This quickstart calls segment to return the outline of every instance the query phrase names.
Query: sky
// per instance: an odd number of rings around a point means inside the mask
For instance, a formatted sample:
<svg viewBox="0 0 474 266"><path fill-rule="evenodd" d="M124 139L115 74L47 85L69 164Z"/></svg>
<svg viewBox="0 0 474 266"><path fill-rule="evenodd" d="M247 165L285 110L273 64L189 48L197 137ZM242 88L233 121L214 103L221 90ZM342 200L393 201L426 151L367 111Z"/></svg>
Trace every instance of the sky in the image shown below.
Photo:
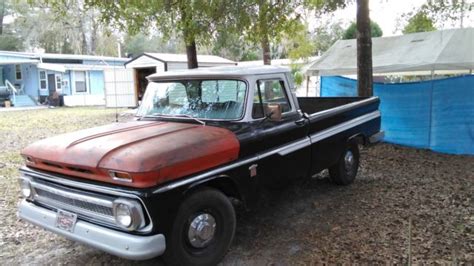
<svg viewBox="0 0 474 266"><path fill-rule="evenodd" d="M397 21L401 16L403 14L418 8L428 1L426 0L369 0L370 18L378 24L382 28L383 36L401 35L401 31L397 29ZM353 3L349 5L344 9L331 13L330 16L324 19L338 20L343 22L344 26L348 26L351 22L356 20L356 1L353 1ZM474 16L472 13L469 18L465 20L464 25L466 27L474 27ZM474 0L467 0L466 2L474 1ZM449 24L444 27L448 28Z"/></svg>

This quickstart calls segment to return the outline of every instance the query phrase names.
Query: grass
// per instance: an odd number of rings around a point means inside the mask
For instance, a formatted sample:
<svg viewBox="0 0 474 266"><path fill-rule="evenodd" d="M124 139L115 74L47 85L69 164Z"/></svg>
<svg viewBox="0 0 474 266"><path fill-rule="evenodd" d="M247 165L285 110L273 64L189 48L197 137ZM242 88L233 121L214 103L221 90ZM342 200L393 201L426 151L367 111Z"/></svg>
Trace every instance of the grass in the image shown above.
<svg viewBox="0 0 474 266"><path fill-rule="evenodd" d="M408 264L408 218L413 218L411 252L414 263L448 264L456 261L465 263L474 261L472 249L473 216L474 208L472 204L474 187L473 175L474 157L449 155L385 144L362 151L361 168L355 183L346 187L338 187L328 181L327 172L314 179L290 186L284 190L261 196L257 209L251 213L240 213L234 242L224 260L223 265L276 264L301 264L309 262L380 264ZM18 169L24 163L19 151L29 144L41 139L63 133L115 122L115 109L90 108L62 108L0 113L0 212L4 215L0 221L0 260L4 265L31 264L102 264L127 265L132 263L82 245L78 244L21 221L16 217L17 205L20 199L17 179ZM118 120L127 120L130 118L120 116ZM156 261L144 263L154 265Z"/></svg>
<svg viewBox="0 0 474 266"><path fill-rule="evenodd" d="M115 122L115 109L110 109L94 107L89 107L85 108L62 108L19 111L0 112L0 192L0 212L5 215L0 221L0 260L15 250L16 246L7 245L8 239L12 239L12 234L18 234L18 220L16 216L16 207L20 198L20 194L17 179L19 174L18 169L23 165L23 159L20 154L21 150L28 145L38 140L59 134L106 124ZM125 117L120 117L121 121ZM125 110L119 110L120 113Z"/></svg>

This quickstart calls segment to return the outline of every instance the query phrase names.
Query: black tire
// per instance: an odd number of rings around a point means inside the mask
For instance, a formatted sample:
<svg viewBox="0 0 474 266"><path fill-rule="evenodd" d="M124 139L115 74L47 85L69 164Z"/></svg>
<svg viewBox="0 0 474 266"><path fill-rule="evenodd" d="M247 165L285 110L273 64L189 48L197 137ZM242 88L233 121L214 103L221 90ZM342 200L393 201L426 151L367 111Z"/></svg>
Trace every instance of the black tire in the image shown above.
<svg viewBox="0 0 474 266"><path fill-rule="evenodd" d="M360 156L358 147L358 143L352 142L347 145L337 163L333 166L329 168L329 172L330 176L334 183L338 185L348 185L352 183L356 178L359 166L359 162ZM346 156L351 156L351 154L353 159L352 163L348 162L348 159L346 159Z"/></svg>
<svg viewBox="0 0 474 266"><path fill-rule="evenodd" d="M222 260L230 246L234 236L236 225L236 218L233 206L228 198L222 193L214 189L206 188L194 192L183 201L180 206L170 233L166 238L167 245L165 253L163 257L165 262L170 265L215 265ZM191 230L191 224L202 215L210 214L213 218L215 222L215 230L212 238L205 240L209 242L203 247L195 247L196 243L192 244L188 235ZM199 239L197 236L194 240Z"/></svg>

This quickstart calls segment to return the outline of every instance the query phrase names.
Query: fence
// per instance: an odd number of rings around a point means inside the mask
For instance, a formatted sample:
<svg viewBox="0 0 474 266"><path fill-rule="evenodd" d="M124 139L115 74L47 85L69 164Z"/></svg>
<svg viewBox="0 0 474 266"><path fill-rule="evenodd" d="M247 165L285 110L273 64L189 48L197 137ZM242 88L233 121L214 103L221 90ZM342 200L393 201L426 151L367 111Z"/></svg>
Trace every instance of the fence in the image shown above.
<svg viewBox="0 0 474 266"><path fill-rule="evenodd" d="M408 83L386 84L374 83L374 95L379 96L381 100L380 108L382 115L382 128L385 132L385 141L398 144L429 149L440 152L456 154L469 154L474 155L474 75L468 75L457 77L437 80ZM336 76L332 77L321 77L321 96L353 96L357 95L356 80Z"/></svg>

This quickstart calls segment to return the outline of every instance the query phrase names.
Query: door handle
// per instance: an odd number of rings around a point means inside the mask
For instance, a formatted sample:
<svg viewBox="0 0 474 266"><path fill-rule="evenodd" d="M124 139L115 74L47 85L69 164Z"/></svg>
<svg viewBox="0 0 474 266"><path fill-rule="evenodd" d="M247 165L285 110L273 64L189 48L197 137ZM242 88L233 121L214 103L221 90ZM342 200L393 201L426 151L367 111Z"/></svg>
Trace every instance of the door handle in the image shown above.
<svg viewBox="0 0 474 266"><path fill-rule="evenodd" d="M305 125L306 121L306 119L304 118L302 118L296 121L295 120L295 124L298 126L302 126Z"/></svg>

